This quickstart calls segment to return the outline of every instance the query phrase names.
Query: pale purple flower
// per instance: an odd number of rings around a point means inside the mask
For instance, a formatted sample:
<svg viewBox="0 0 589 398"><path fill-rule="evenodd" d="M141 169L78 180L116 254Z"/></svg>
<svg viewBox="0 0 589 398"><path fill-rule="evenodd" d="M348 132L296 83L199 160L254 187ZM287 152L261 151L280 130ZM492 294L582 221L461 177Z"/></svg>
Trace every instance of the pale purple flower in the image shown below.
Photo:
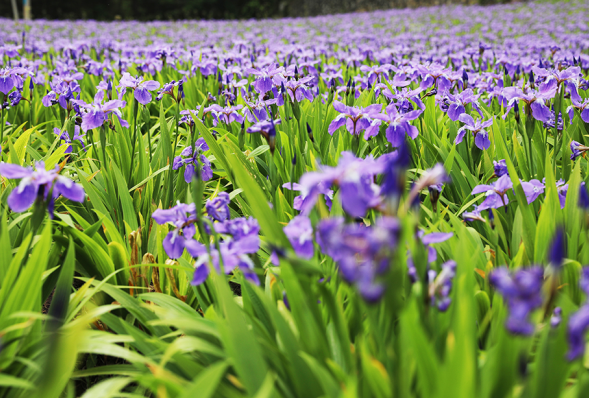
<svg viewBox="0 0 589 398"><path fill-rule="evenodd" d="M134 96L137 101L142 104L146 105L151 102L152 98L150 91L153 91L159 89L160 83L152 80L144 81L142 75L138 78L134 78L127 72L125 72L119 82L121 88L122 86L121 98L124 94L126 88L130 88L134 90Z"/></svg>
<svg viewBox="0 0 589 398"><path fill-rule="evenodd" d="M328 133L331 135L339 128L345 125L348 132L353 135L359 135L361 132L371 128L365 135L365 139L373 135L373 131L375 128L378 133L378 126L373 126L371 123L373 118L379 113L383 105L379 104L371 105L365 108L347 106L338 101L334 101L333 105L335 110L340 113L330 124L328 128Z"/></svg>

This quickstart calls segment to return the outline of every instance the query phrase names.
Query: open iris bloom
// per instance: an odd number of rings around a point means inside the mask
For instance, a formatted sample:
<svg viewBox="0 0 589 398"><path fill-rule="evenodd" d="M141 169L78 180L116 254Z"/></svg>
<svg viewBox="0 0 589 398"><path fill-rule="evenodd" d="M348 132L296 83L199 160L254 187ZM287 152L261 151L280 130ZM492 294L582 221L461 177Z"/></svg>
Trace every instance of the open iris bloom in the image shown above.
<svg viewBox="0 0 589 398"><path fill-rule="evenodd" d="M379 104L371 105L365 108L347 106L338 101L334 101L333 105L334 109L340 113L330 124L328 128L328 133L331 135L339 128L345 125L348 132L353 135L358 135L364 130L371 129L364 134L369 136L378 134L378 126L375 127L371 125L372 120L380 111L383 105ZM376 133L372 134L374 129L376 129Z"/></svg>
<svg viewBox="0 0 589 398"><path fill-rule="evenodd" d="M246 69L246 73L256 76L256 80L255 80L253 85L255 90L260 94L264 94L271 90L274 84L280 85L281 81L280 76L285 72L283 67L279 66L274 63L269 64L271 65L257 69L258 68L250 68Z"/></svg>
<svg viewBox="0 0 589 398"><path fill-rule="evenodd" d="M182 256L185 247L192 256L200 254L200 243L193 239L196 232L195 222L197 221L196 207L194 203L190 204L185 204L178 202L176 206L166 210L160 209L156 210L151 216L158 224L163 225L168 223L174 226L174 229L167 234L163 241L163 246L166 253L171 259L176 259Z"/></svg>
<svg viewBox="0 0 589 398"><path fill-rule="evenodd" d="M501 177L490 185L484 184L476 186L473 190L471 194L486 193L486 197L482 204L478 207L478 211L486 210L492 208L496 209L507 205L509 201L507 193L513 186L510 177L506 174Z"/></svg>
<svg viewBox="0 0 589 398"><path fill-rule="evenodd" d="M519 87L514 86L505 88L503 91L503 96L508 102L508 104L504 118L508 115L510 111L515 105L517 101L522 100L526 105L526 113L528 108L529 109L533 118L543 122L551 121L552 115L549 108L545 104L545 102L554 98L558 88L556 80L552 79L541 84L537 90L530 89L526 87L523 90Z"/></svg>
<svg viewBox="0 0 589 398"><path fill-rule="evenodd" d="M441 108L445 108L449 118L453 121L457 121L461 115L466 113L465 105L472 104L473 109L475 109L483 118L483 114L479 107L477 103L479 96L473 93L472 89L468 89L454 95L448 93L442 100Z"/></svg>
<svg viewBox="0 0 589 398"><path fill-rule="evenodd" d="M493 124L493 119L485 121L481 121L480 119L474 120L470 115L463 113L458 118L458 120L465 124L459 129L454 143L457 144L461 143L465 135L467 130L475 135L475 144L479 149L484 150L488 149L490 147L491 143L489 139L488 133L485 129L489 127Z"/></svg>
<svg viewBox="0 0 589 398"><path fill-rule="evenodd" d="M190 183L196 172L195 167L200 160L200 177L203 181L207 181L211 179L213 175L211 164L207 157L203 153L210 149L203 138L199 137L194 146L194 154L191 146L188 146L182 151L180 156L175 157L173 164L173 170L178 170L181 166L186 166L184 176L186 182Z"/></svg>
<svg viewBox="0 0 589 398"><path fill-rule="evenodd" d="M386 130L386 137L393 147L399 147L404 140L406 134L413 140L420 134L417 128L408 122L418 118L421 114L423 110L415 110L405 113L398 112L396 105L390 104L385 109L386 113L382 113L372 116L389 124ZM379 133L377 129L375 133Z"/></svg>
<svg viewBox="0 0 589 398"><path fill-rule="evenodd" d="M93 103L88 104L81 100L74 100L72 101L82 109L82 122L81 127L84 132L100 127L109 119L110 114L116 115L122 127L128 128L129 124L125 119L124 121L120 108L124 108L126 106L126 102L121 100L110 100L103 104L102 102L104 98L104 91L98 91L95 96Z"/></svg>
<svg viewBox="0 0 589 398"><path fill-rule="evenodd" d="M149 104L152 100L152 96L150 91L158 90L160 86L160 83L152 80L144 81L142 76L138 78L132 77L129 73L125 72L121 78L119 83L122 88L120 96L122 97L125 93L126 88L130 88L134 90L134 97L137 101L143 105Z"/></svg>
<svg viewBox="0 0 589 398"><path fill-rule="evenodd" d="M59 166L51 170L45 170L45 166L43 162L37 162L35 168L27 167L23 167L19 165L6 163L0 163L0 175L8 179L21 179L20 183L10 194L7 201L11 210L15 212L22 212L30 208L37 199L47 201L47 204L50 217L53 218L54 201L61 195L70 200L78 202L83 202L85 195L83 187L68 178L58 174Z"/></svg>

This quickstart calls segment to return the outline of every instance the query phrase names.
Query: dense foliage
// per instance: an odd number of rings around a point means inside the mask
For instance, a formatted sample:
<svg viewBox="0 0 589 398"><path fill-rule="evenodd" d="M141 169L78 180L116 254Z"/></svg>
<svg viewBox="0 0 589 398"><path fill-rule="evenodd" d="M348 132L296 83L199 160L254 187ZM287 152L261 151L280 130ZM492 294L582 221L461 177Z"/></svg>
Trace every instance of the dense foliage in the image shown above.
<svg viewBox="0 0 589 398"><path fill-rule="evenodd" d="M0 397L8 397L427 397L585 397L589 392L589 355L586 350L589 316L589 240L588 141L589 111L589 5L574 2L561 5L538 4L489 7L442 7L416 12L394 11L297 20L157 23L35 22L25 26L4 19L0 28L2 67L0 71L0 178Z"/></svg>

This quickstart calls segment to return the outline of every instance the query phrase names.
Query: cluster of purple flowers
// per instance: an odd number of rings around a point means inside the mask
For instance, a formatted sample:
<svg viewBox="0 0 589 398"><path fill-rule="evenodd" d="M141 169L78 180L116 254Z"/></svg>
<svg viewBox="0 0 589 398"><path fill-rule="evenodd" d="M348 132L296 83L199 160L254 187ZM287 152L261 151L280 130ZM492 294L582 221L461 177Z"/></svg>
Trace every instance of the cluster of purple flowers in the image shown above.
<svg viewBox="0 0 589 398"><path fill-rule="evenodd" d="M347 282L354 285L365 300L372 302L379 300L385 291L385 287L380 277L390 269L392 256L398 245L400 225L397 219L386 217L382 217L376 220L375 224L369 227L357 223L347 224L342 217L321 220L317 226L316 239L323 253L329 255L337 264L341 274Z"/></svg>
<svg viewBox="0 0 589 398"><path fill-rule="evenodd" d="M201 137L196 140L193 153L193 146L188 146L181 152L180 156L175 157L173 164L173 170L178 170L185 165L184 178L187 183L190 183L196 172L196 168L200 170L200 179L203 181L207 181L211 179L213 175L210 160L203 154L210 149L203 138Z"/></svg>
<svg viewBox="0 0 589 398"><path fill-rule="evenodd" d="M194 203L190 204L179 203L175 206L167 210L159 209L152 214L152 218L160 225L170 224L174 227L166 236L163 241L163 246L166 253L171 259L181 258L185 250L196 260L194 277L192 281L192 285L200 285L206 280L210 272L209 263L213 265L217 272L223 271L227 274L232 273L238 267L247 279L255 283L259 283L259 279L254 271L254 264L248 255L256 253L260 249L259 226L255 219L242 217L231 219L229 207L230 199L228 193L220 192L215 198L207 200L205 207L210 221L216 234L220 236L219 246L202 244L194 238L199 217ZM207 224L206 228L209 233L213 232Z"/></svg>

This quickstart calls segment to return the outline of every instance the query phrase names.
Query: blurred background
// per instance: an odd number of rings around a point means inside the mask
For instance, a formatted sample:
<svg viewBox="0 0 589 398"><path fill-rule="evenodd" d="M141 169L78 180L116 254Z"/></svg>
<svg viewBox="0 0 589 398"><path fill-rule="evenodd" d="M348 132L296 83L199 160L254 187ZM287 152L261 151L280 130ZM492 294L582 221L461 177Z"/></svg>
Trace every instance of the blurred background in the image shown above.
<svg viewBox="0 0 589 398"><path fill-rule="evenodd" d="M0 17L13 18L13 7L16 7L19 16L27 15L27 2L34 19L47 19L148 20L207 19L234 19L267 18L321 15L348 12L358 12L382 9L426 6L452 3L459 4L490 4L512 2L511 0L320 0L119 0L97 1L29 0L0 0Z"/></svg>

